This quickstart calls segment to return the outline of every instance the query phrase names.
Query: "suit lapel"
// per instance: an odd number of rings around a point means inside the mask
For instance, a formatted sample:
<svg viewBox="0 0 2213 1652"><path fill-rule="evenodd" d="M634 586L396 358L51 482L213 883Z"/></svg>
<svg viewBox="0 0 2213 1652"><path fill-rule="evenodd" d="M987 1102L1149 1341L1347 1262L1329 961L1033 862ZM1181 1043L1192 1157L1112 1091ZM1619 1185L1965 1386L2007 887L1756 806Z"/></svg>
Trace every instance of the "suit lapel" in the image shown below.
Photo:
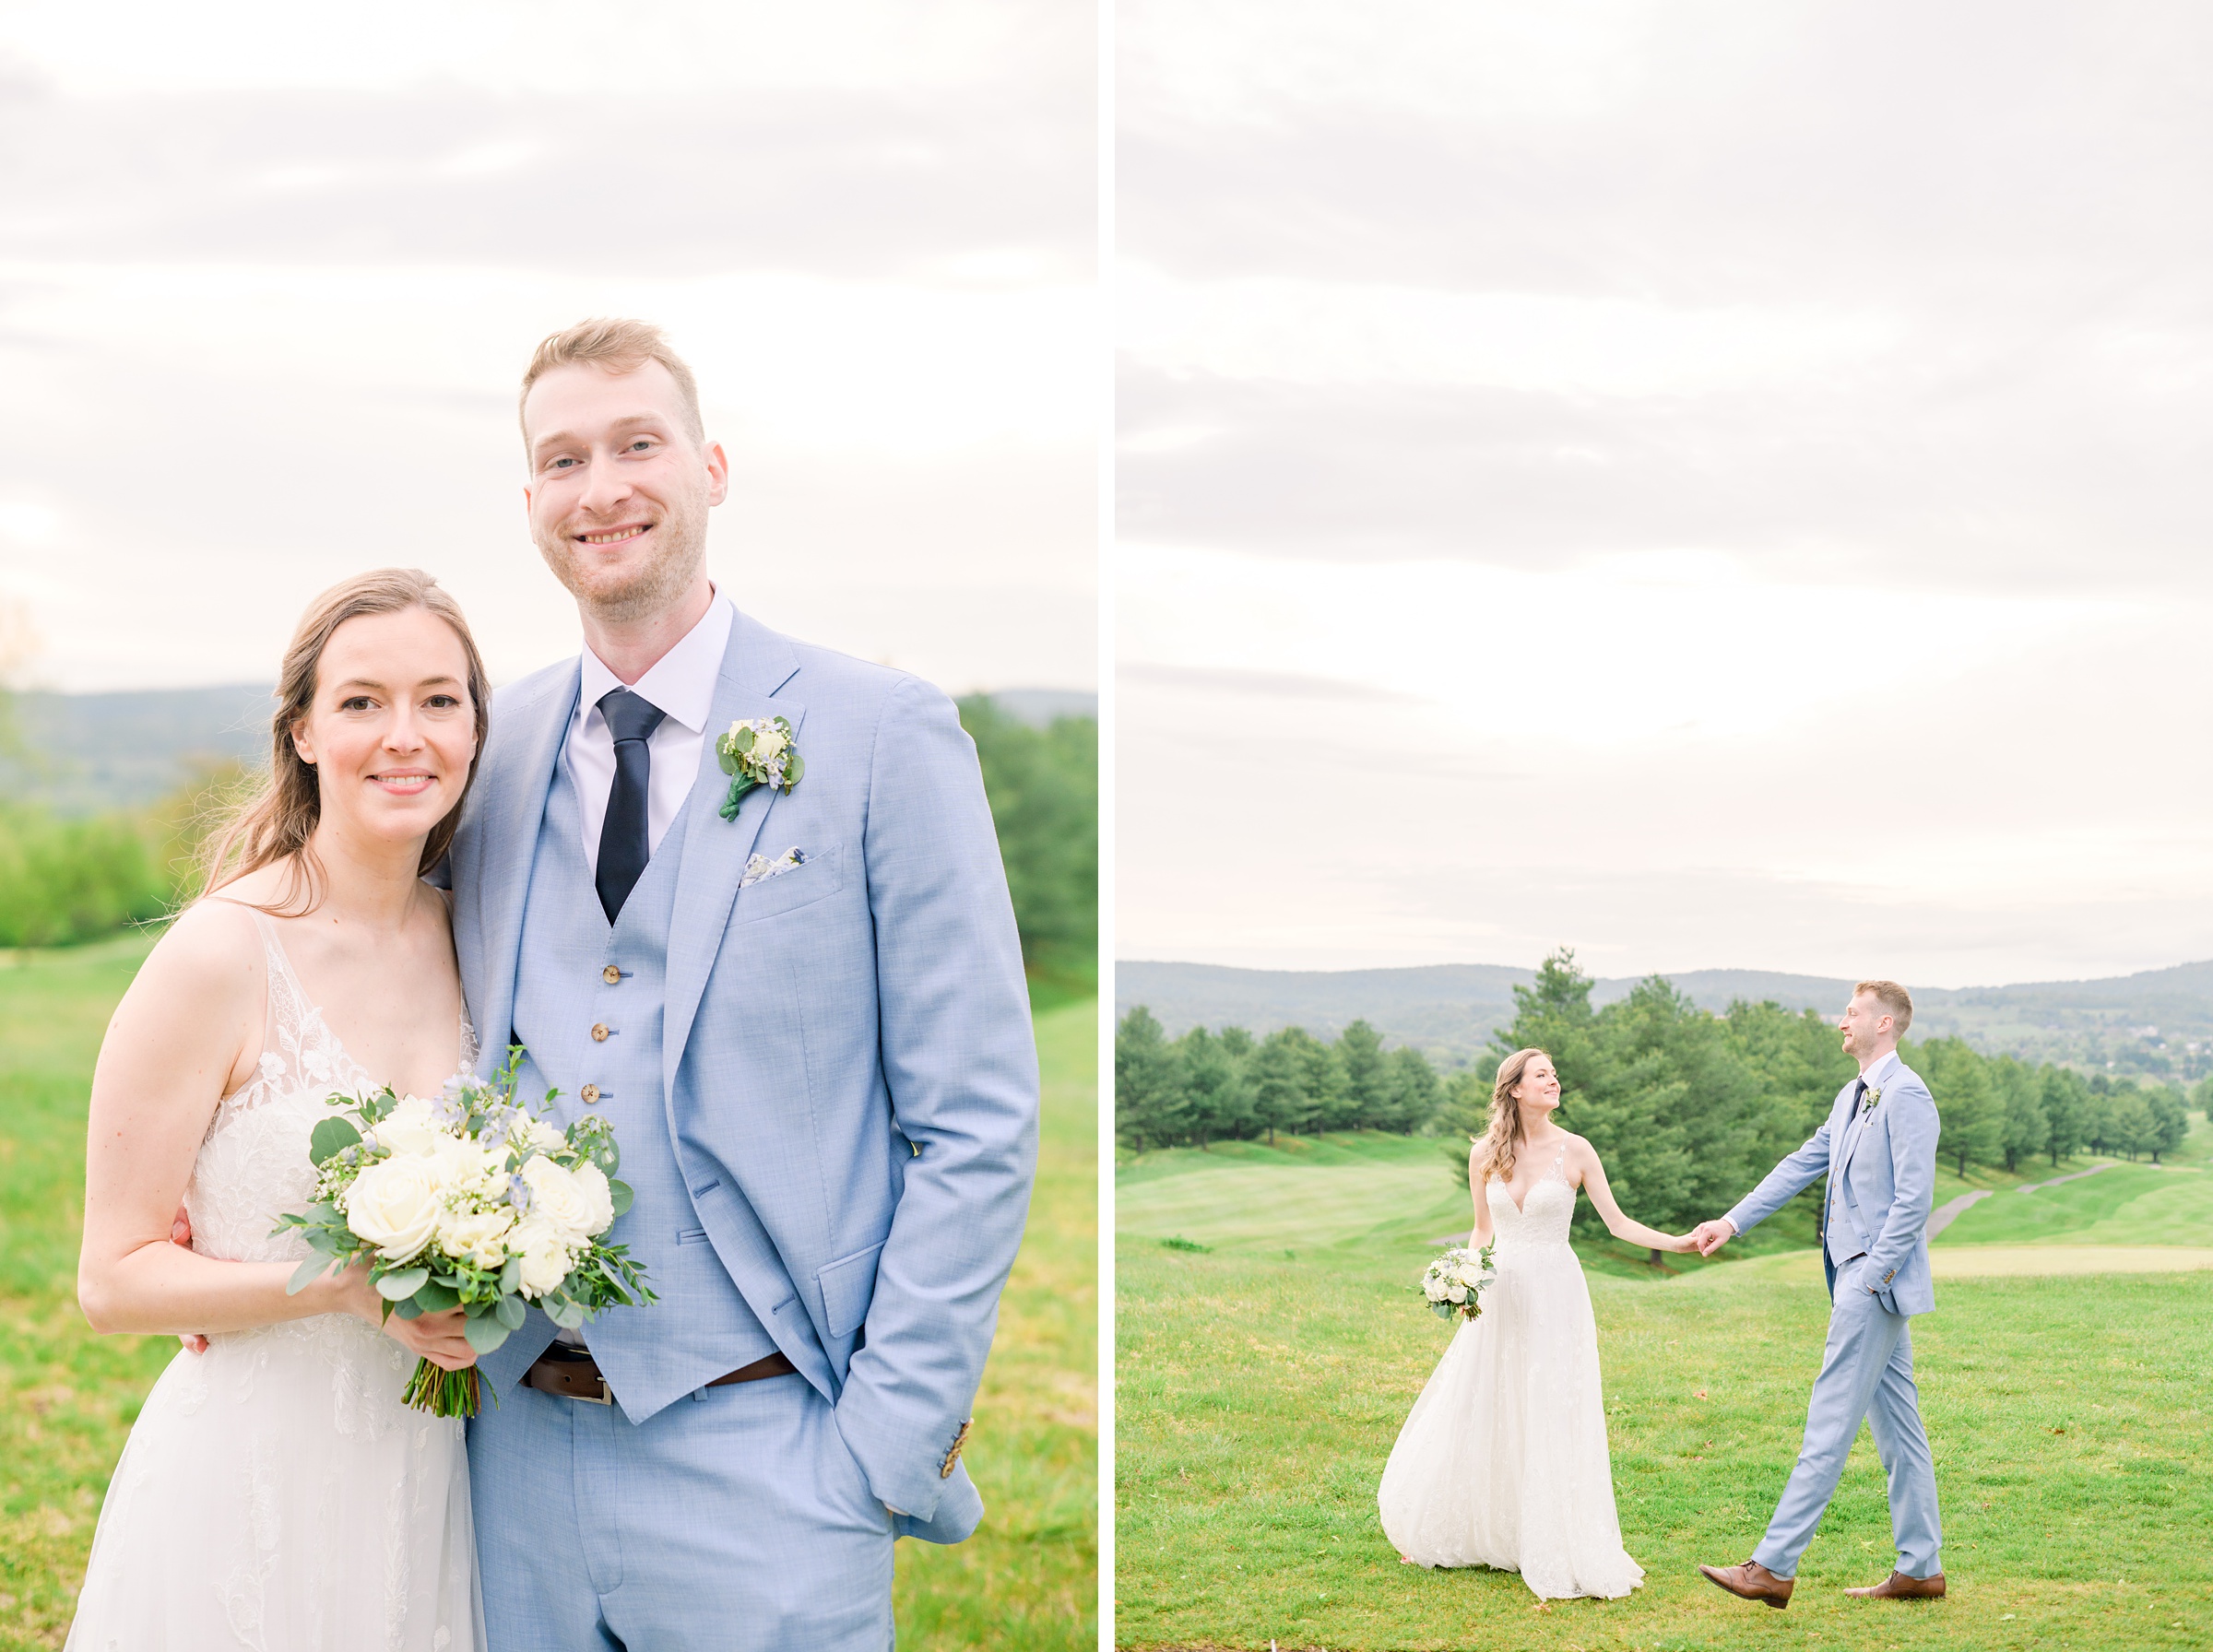
<svg viewBox="0 0 2213 1652"><path fill-rule="evenodd" d="M580 660L545 698L518 710L518 731L503 749L503 760L484 796L484 848L479 858L482 874L473 893L482 941L486 992L479 1024L480 1070L489 1075L503 1061L513 1031L514 997L525 904L546 799L577 697L581 678ZM496 837L508 852L494 853L491 840Z"/></svg>
<svg viewBox="0 0 2213 1652"><path fill-rule="evenodd" d="M780 794L757 786L744 798L734 820L724 821L719 811L730 782L720 767L716 747L719 735L737 720L783 715L791 726L797 746L806 709L792 699L774 697L799 667L787 642L740 612L734 621L702 748L700 773L685 808L683 849L669 931L663 1036L664 1095L673 1101L677 1075L705 984L716 962L746 863Z"/></svg>

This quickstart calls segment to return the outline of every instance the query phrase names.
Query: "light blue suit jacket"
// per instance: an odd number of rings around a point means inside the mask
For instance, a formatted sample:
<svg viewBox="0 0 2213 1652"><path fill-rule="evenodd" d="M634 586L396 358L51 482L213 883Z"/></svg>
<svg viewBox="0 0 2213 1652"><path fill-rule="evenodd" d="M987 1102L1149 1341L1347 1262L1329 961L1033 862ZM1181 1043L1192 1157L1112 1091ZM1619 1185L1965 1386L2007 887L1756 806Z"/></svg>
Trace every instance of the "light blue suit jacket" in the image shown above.
<svg viewBox="0 0 2213 1652"><path fill-rule="evenodd" d="M687 832L669 942L662 1066L667 1121L699 1224L761 1323L803 1376L834 1406L838 1430L880 1500L906 1514L902 1529L944 1542L967 1535L982 1503L951 1451L968 1418L1026 1214L1036 1151L1037 1072L1024 977L1007 885L972 743L946 696L916 678L780 637L740 613L734 622L682 830ZM451 867L457 955L488 1070L501 1059L513 1022L517 954L538 825L580 687L574 658L503 689ZM790 722L806 773L789 795L753 789L732 822L716 815L727 789L711 738L738 719L781 715ZM803 849L804 865L740 889L749 855Z"/></svg>
<svg viewBox="0 0 2213 1652"><path fill-rule="evenodd" d="M1933 1199L1939 1124L1935 1102L1923 1080L1900 1061L1891 1068L1876 1109L1863 1129L1853 1130L1853 1082L1841 1089L1829 1116L1802 1148L1781 1161L1725 1218L1741 1233L1769 1216L1816 1180L1828 1174L1837 1196L1831 1208L1845 1256L1864 1250L1882 1288L1876 1293L1892 1312L1909 1316L1933 1311L1935 1301L1925 1231Z"/></svg>

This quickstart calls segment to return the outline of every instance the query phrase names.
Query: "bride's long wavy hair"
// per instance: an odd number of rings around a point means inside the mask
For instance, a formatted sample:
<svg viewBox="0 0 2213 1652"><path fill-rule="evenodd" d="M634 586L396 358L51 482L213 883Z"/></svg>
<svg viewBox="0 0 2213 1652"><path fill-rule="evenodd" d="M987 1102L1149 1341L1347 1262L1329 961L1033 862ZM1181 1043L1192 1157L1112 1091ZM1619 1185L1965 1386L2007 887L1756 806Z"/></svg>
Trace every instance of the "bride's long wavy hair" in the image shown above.
<svg viewBox="0 0 2213 1652"><path fill-rule="evenodd" d="M321 815L317 770L299 755L292 734L312 714L322 655L338 627L349 619L423 608L445 623L457 635L466 661L477 753L455 807L434 826L423 846L419 869L427 872L443 857L453 841L489 727L490 689L480 655L458 603L425 571L395 568L358 575L325 591L308 607L284 655L272 723L271 768L265 781L209 831L201 858L201 893L208 893L266 867L289 862L292 875L283 899L265 908L278 916L311 912L321 899L322 871L310 843Z"/></svg>
<svg viewBox="0 0 2213 1652"><path fill-rule="evenodd" d="M1547 1051L1530 1046L1514 1052L1501 1062L1497 1073L1486 1134L1476 1141L1475 1153L1481 1180L1497 1179L1510 1183L1525 1135L1514 1090L1521 1082L1531 1060L1541 1056L1550 1059Z"/></svg>

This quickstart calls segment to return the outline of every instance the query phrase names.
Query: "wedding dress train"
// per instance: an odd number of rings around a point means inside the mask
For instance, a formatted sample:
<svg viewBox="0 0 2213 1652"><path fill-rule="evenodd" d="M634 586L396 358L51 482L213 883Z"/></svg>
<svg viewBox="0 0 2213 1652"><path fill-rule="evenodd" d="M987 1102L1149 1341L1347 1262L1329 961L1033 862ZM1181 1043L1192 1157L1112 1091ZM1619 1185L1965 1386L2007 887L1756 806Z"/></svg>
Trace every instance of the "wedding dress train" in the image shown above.
<svg viewBox="0 0 2213 1652"><path fill-rule="evenodd" d="M1484 1292L1481 1316L1462 1323L1406 1419L1378 1490L1381 1524L1401 1553L1431 1567L1485 1566L1518 1572L1539 1598L1621 1597L1640 1584L1644 1572L1622 1547L1612 1485L1593 1315L1585 1280L1568 1240L1577 1193L1561 1174L1566 1144L1518 1209L1501 1182L1485 1185L1496 1237L1496 1280Z"/></svg>
<svg viewBox="0 0 2213 1652"><path fill-rule="evenodd" d="M472 1652L482 1644L464 1425L401 1404L415 1356L361 1319L335 1313L211 1338L206 1353L178 1352L148 1397L109 1485L67 1647L70 1652ZM294 1233L271 1236L279 1212L304 1210L313 1198L309 1138L331 1092L369 1081L305 997L268 917L255 912L267 957L268 1007L260 1075L221 1101L200 1150L185 1198L197 1252L227 1259L293 1262L310 1254ZM464 1066L474 1062L473 1037L462 1027Z"/></svg>

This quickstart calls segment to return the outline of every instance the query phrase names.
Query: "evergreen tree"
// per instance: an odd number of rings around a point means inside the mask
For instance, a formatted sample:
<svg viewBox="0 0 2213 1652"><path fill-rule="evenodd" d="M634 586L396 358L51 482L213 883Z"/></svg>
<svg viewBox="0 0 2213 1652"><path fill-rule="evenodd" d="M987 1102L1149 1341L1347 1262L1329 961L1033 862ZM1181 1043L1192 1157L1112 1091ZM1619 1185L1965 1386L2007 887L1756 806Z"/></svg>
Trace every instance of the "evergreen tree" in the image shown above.
<svg viewBox="0 0 2213 1652"><path fill-rule="evenodd" d="M2093 1074L2088 1081L2082 1132L2082 1138L2094 1153L2104 1154L2113 1150L2114 1135L2113 1123L2114 1084L2106 1074Z"/></svg>
<svg viewBox="0 0 2213 1652"><path fill-rule="evenodd" d="M1441 1099L1441 1087L1436 1072L1424 1054L1409 1046L1391 1051L1387 1058L1388 1095L1387 1119L1384 1127L1401 1134L1414 1134L1426 1126L1435 1115Z"/></svg>
<svg viewBox="0 0 2213 1652"><path fill-rule="evenodd" d="M1190 1129L1196 1143L1203 1149L1213 1139L1234 1139L1251 1133L1256 1123L1237 1050L1240 1042L1211 1033L1203 1027L1194 1027L1175 1044L1190 1116ZM1243 1047L1250 1047L1249 1035L1239 1031Z"/></svg>
<svg viewBox="0 0 2213 1652"><path fill-rule="evenodd" d="M2153 1090L2148 1098L2153 1127L2151 1137L2148 1144L2154 1164L2161 1152L2172 1152L2182 1146L2189 1128L2188 1110L2183 1093L2175 1086L2168 1085Z"/></svg>
<svg viewBox="0 0 2213 1652"><path fill-rule="evenodd" d="M1118 1139L1136 1151L1166 1146L1181 1139L1189 1125L1189 1111L1184 1093L1179 1062L1161 1026L1144 1005L1130 1009L1118 1025L1116 1045L1115 1110Z"/></svg>
<svg viewBox="0 0 2213 1652"><path fill-rule="evenodd" d="M2062 1158L2078 1152L2088 1139L2089 1103L2089 1094L2086 1080L2073 1069L2055 1065L2041 1069L2041 1100L2048 1133L2045 1148L2055 1169Z"/></svg>
<svg viewBox="0 0 2213 1652"><path fill-rule="evenodd" d="M1293 1134L1306 1127L1313 1115L1313 1102L1307 1089L1308 1062L1301 1049L1301 1041L1312 1042L1302 1029L1289 1028L1272 1032L1260 1042L1248 1067L1254 1115L1266 1131L1271 1145L1278 1129Z"/></svg>
<svg viewBox="0 0 2213 1652"><path fill-rule="evenodd" d="M1312 1104L1311 1128L1321 1132L1353 1128L1355 1116L1348 1101L1345 1075L1336 1045L1320 1042L1300 1030L1298 1050L1306 1068L1306 1090Z"/></svg>
<svg viewBox="0 0 2213 1652"><path fill-rule="evenodd" d="M1343 1030L1335 1047L1344 1077L1344 1092L1347 1124L1339 1127L1388 1128L1386 1121L1391 1111L1391 1080L1379 1034L1364 1020L1356 1020Z"/></svg>
<svg viewBox="0 0 2213 1652"><path fill-rule="evenodd" d="M2151 1143L2155 1137L2154 1119L2144 1092L2137 1085L2131 1084L2114 1091L2112 1111L2111 1139L2113 1150L2124 1154L2132 1161Z"/></svg>
<svg viewBox="0 0 2213 1652"><path fill-rule="evenodd" d="M1954 1161L1962 1177L1970 1162L1994 1164L2002 1161L2006 1123L2003 1103L1993 1085L1988 1063L1960 1038L1932 1039L1912 1052L1901 1051L1901 1058L1923 1078L1935 1101L1940 1123L1938 1155Z"/></svg>
<svg viewBox="0 0 2213 1652"><path fill-rule="evenodd" d="M2004 1120L2001 1139L2005 1166L2009 1173L2017 1171L2019 1160L2044 1151L2052 1134L2044 1105L2042 1080L2037 1070L2009 1055L1991 1063L1992 1077L2002 1100Z"/></svg>

